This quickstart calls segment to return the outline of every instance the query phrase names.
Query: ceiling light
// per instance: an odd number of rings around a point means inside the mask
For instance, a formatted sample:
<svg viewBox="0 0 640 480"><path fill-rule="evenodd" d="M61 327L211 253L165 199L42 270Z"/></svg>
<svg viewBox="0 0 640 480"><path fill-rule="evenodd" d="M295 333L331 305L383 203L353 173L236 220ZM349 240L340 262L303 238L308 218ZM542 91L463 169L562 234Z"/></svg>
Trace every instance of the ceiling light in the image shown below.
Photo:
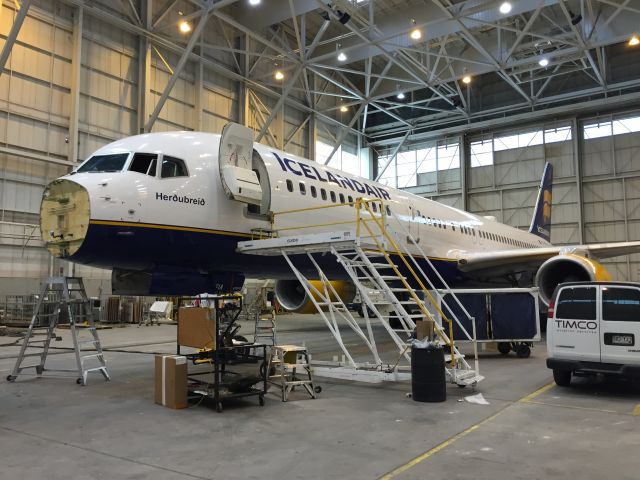
<svg viewBox="0 0 640 480"><path fill-rule="evenodd" d="M337 57L338 61L343 62L347 60L347 57L345 53L344 52L340 52Z"/></svg>
<svg viewBox="0 0 640 480"><path fill-rule="evenodd" d="M538 61L540 62L538 62L541 67L547 67L549 64L549 59L545 57L542 58Z"/></svg>
<svg viewBox="0 0 640 480"><path fill-rule="evenodd" d="M340 112L344 113L348 111L348 107L346 105L342 105L340 108Z"/></svg>
<svg viewBox="0 0 640 480"><path fill-rule="evenodd" d="M280 80L284 79L284 75L282 71L278 70L277 70L274 75L274 76L276 80Z"/></svg>
<svg viewBox="0 0 640 480"><path fill-rule="evenodd" d="M191 31L191 25L186 21L181 21L179 24L179 29L181 33L187 33Z"/></svg>
<svg viewBox="0 0 640 480"><path fill-rule="evenodd" d="M399 92L397 95L397 99L401 100L405 99L405 94L403 92Z"/></svg>
<svg viewBox="0 0 640 480"><path fill-rule="evenodd" d="M472 79L470 75L466 75L462 78L462 82L466 84L470 84Z"/></svg>
<svg viewBox="0 0 640 480"><path fill-rule="evenodd" d="M499 9L500 13L504 14L508 14L511 11L512 7L511 3L509 2L504 2L500 5Z"/></svg>
<svg viewBox="0 0 640 480"><path fill-rule="evenodd" d="M640 45L640 39L637 35L633 35L630 39L628 43L629 46L635 46Z"/></svg>
<svg viewBox="0 0 640 480"><path fill-rule="evenodd" d="M261 2L261 0L249 0L249 4L252 6L255 6L260 4Z"/></svg>
<svg viewBox="0 0 640 480"><path fill-rule="evenodd" d="M410 34L410 38L414 40L420 40L422 36L422 33L420 29L416 28L412 30Z"/></svg>

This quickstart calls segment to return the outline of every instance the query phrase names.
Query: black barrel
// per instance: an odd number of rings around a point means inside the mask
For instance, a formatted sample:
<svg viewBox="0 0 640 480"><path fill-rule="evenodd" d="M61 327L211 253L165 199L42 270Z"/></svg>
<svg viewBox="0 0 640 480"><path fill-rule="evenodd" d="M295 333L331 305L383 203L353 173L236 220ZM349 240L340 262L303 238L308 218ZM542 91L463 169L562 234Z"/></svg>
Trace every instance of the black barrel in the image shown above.
<svg viewBox="0 0 640 480"><path fill-rule="evenodd" d="M440 345L430 344L425 348L418 348L412 347L411 354L412 394L413 400L421 402L446 402L445 362L444 357L444 350Z"/></svg>

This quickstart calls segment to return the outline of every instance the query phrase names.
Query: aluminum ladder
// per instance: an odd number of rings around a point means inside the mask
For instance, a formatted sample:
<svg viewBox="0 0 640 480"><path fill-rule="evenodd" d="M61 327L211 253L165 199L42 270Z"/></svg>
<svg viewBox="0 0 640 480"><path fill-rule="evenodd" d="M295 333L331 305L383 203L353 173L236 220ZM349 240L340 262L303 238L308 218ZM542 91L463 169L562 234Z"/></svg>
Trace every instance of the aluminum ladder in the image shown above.
<svg viewBox="0 0 640 480"><path fill-rule="evenodd" d="M97 330L91 314L91 305L86 293L82 278L78 277L49 277L43 286L28 329L23 340L21 348L12 371L7 380L12 382L26 370L34 369L36 375L40 376L45 372L74 373L66 376L76 376L76 382L81 385L86 385L89 372L100 372L106 381L110 380ZM62 317L68 319L75 357L76 369L49 369L45 366L52 340L59 340L55 332ZM43 305L48 296L57 296L59 300L53 313L43 312ZM36 358L36 363L24 365L26 358ZM87 328L81 328L80 324L85 324ZM87 332L90 336L83 334L79 331Z"/></svg>
<svg viewBox="0 0 640 480"><path fill-rule="evenodd" d="M277 344L275 314L273 308L265 309L261 308L256 311L255 316L254 343L262 343L272 347Z"/></svg>

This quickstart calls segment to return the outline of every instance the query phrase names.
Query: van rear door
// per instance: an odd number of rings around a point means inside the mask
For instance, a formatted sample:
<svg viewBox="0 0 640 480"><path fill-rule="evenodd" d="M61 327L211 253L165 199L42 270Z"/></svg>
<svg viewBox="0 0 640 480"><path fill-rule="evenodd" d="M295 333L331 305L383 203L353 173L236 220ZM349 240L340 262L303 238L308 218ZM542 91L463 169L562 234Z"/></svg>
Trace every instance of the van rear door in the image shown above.
<svg viewBox="0 0 640 480"><path fill-rule="evenodd" d="M621 364L640 364L640 288L632 286L601 286L602 304L601 341L602 345L602 362Z"/></svg>
<svg viewBox="0 0 640 480"><path fill-rule="evenodd" d="M597 287L592 285L587 286L576 285L562 287L558 293L552 327L552 331L547 334L551 335L550 347L555 358L596 362L600 362L600 343L597 295Z"/></svg>

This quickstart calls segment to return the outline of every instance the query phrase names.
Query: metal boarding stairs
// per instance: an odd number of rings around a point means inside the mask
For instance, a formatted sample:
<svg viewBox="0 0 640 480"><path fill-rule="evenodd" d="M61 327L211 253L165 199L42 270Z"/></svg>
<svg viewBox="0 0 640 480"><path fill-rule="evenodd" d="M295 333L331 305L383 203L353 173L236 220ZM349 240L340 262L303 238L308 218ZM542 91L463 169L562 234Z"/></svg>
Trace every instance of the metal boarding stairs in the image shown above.
<svg viewBox="0 0 640 480"><path fill-rule="evenodd" d="M416 320L422 319L432 322L436 338L446 349L446 376L450 382L463 386L476 384L484 378L480 375L475 338L475 322L435 268L422 249L392 211L390 217L381 200L366 200L358 198L354 202L306 209L291 210L274 214L273 227L268 238L239 242L238 251L246 254L283 256L325 322L343 352L343 362L314 362L314 372L318 375L373 382L409 379L408 366L399 364L402 359L410 362L410 337L416 326ZM278 216L353 205L356 213L356 221L340 222L334 225L356 224L354 229L325 233L314 233L302 235L283 235L284 232L328 225L291 226L277 229L275 223ZM359 324L338 294L314 255L331 253L342 266L360 293L363 303L364 327ZM437 289L416 258L420 254L426 267L441 284L440 291L448 294L472 323L473 334L469 333L455 315L446 315L431 292ZM372 362L357 362L344 341L340 327L341 323L347 325L365 344L373 358ZM374 324L380 324L395 344L398 353L394 364L386 362L381 358L374 333ZM456 322L465 339L473 341L473 368L456 346L453 337L453 322ZM296 258L305 255L315 271L311 276L315 282L296 265ZM368 292L370 288L382 291L384 300L372 299ZM446 324L447 330L436 321L431 309L437 311ZM399 234L407 237L406 243L399 240ZM410 252L409 245L415 248L415 255ZM392 229L390 220L394 220L393 225L398 231Z"/></svg>
<svg viewBox="0 0 640 480"><path fill-rule="evenodd" d="M7 380L12 382L27 369L34 369L38 377L45 372L67 373L72 377L76 376L76 383L86 385L89 372L100 372L106 380L110 380L101 345L91 313L91 306L81 277L49 277L43 285L28 329L26 333L14 367ZM61 340L54 331L59 325L59 321L65 317L68 321L75 355L76 369L50 369L45 367L52 340ZM44 312L43 305L48 296L56 296L60 300L52 312ZM26 358L37 358L34 363L23 365ZM86 324L86 328L81 328L81 324Z"/></svg>

